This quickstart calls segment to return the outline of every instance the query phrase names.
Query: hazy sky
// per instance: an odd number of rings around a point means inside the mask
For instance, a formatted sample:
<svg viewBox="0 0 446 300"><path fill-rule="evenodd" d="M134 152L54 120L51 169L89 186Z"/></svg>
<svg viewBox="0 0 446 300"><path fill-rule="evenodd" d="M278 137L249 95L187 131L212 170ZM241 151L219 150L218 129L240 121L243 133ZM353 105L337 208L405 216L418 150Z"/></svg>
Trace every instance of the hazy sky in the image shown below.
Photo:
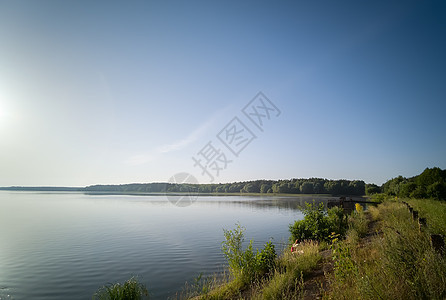
<svg viewBox="0 0 446 300"><path fill-rule="evenodd" d="M266 1L0 1L0 186L21 185L49 185L82 186L94 184L165 181L178 172L190 172L202 183L209 183L212 178L194 163L193 156L214 178L214 182L319 177L334 179L359 179L380 184L397 175L414 176L427 167L446 167L446 6L444 1ZM261 91L269 100L252 102L259 115L247 115L263 123L258 128L241 110Z"/></svg>

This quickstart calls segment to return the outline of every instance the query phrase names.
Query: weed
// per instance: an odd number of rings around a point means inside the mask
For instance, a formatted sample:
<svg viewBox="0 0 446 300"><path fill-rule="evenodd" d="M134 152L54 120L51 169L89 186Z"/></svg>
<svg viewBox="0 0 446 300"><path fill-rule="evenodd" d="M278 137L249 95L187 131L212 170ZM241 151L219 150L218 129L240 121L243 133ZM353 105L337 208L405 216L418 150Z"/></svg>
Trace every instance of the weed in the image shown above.
<svg viewBox="0 0 446 300"><path fill-rule="evenodd" d="M332 251L332 257L334 265L334 275L337 280L341 282L345 281L348 278L356 275L357 269L352 259L351 255L350 246L347 242L339 240L339 235L334 233L331 235L332 243L331 247Z"/></svg>
<svg viewBox="0 0 446 300"><path fill-rule="evenodd" d="M101 287L93 296L94 300L98 299L99 300L135 300L144 299L145 295L148 299L148 291L145 286L138 281L135 277L133 277L123 283L117 283L106 286Z"/></svg>
<svg viewBox="0 0 446 300"><path fill-rule="evenodd" d="M260 278L274 268L275 264L276 254L274 245L270 242L266 243L263 250L254 252L252 244L254 242L251 240L245 250L242 249L242 244L244 240L244 233L245 229L240 224L236 224L236 228L233 230L224 230L225 241L222 244L222 250L228 262L230 271L234 278L244 284L248 284Z"/></svg>
<svg viewBox="0 0 446 300"><path fill-rule="evenodd" d="M353 212L352 213L348 218L348 224L350 229L354 229L358 234L361 238L362 237L366 235L368 230L368 219L364 212L362 210L357 210Z"/></svg>

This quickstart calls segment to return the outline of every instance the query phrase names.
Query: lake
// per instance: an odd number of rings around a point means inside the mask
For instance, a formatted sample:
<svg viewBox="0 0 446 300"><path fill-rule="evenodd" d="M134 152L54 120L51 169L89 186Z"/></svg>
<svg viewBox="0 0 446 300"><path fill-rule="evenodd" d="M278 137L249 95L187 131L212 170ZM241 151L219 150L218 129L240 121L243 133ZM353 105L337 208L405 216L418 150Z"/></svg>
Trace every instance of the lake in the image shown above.
<svg viewBox="0 0 446 300"><path fill-rule="evenodd" d="M165 299L181 290L186 281L190 282L201 273L210 275L222 270L226 262L220 249L223 238L223 229L234 229L236 221L246 228L245 236L247 240L254 239L254 247L260 247L271 238L278 249L282 249L289 236L288 225L303 216L297 206L313 198L308 197L220 196L199 196L197 201L186 207L178 207L170 203L164 195L142 196L118 195L90 195L74 192L60 193L18 192L0 191L0 299L90 299L96 290L103 285L128 279L132 276L138 276L139 280L147 286L152 299Z"/></svg>

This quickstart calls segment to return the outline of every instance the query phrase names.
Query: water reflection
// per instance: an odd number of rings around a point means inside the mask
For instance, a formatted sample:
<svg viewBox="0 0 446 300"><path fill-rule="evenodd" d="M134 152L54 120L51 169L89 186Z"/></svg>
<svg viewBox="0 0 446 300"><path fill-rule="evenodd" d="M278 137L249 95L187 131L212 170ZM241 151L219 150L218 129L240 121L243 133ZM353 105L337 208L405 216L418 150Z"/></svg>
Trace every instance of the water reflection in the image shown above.
<svg viewBox="0 0 446 300"><path fill-rule="evenodd" d="M186 207L173 206L163 195L143 196L119 195L89 195L81 193L68 193L0 192L0 233L2 240L0 244L0 287L5 287L0 293L0 299L8 293L15 299L88 299L99 286L111 282L125 280L134 275L139 275L152 293L152 299L164 299L181 289L186 281L190 281L200 273L211 274L222 268L225 262L220 249L223 238L223 228L232 229L238 221L246 228L246 238L255 240L254 246L260 247L271 238L279 248L289 239L288 225L303 217L299 208L315 197L304 197L200 196L193 205ZM323 197L315 201L325 201Z"/></svg>

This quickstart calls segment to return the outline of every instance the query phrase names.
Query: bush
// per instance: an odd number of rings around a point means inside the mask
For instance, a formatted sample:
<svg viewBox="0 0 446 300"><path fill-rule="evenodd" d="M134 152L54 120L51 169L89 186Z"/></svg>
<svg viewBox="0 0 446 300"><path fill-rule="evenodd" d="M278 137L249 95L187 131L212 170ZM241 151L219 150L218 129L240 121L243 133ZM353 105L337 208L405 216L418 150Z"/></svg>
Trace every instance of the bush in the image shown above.
<svg viewBox="0 0 446 300"><path fill-rule="evenodd" d="M381 203L385 201L388 197L389 196L383 193L377 193L379 194L375 194L370 197L370 200L374 202Z"/></svg>
<svg viewBox="0 0 446 300"><path fill-rule="evenodd" d="M305 216L303 220L296 221L295 223L290 225L289 228L291 234L290 241L299 240L306 240L329 241L330 234L334 232L342 236L345 234L347 227L347 221L342 208L336 207L327 210L326 212L322 203L318 204L319 205L306 203L306 208L304 211Z"/></svg>
<svg viewBox="0 0 446 300"><path fill-rule="evenodd" d="M258 273L261 275L269 273L269 271L274 269L275 265L275 260L277 256L276 254L275 247L272 243L271 241L270 241L265 244L264 249L263 249L259 252L257 252L256 259L258 267Z"/></svg>
<svg viewBox="0 0 446 300"><path fill-rule="evenodd" d="M224 230L225 241L222 244L222 250L229 264L229 270L236 280L238 280L245 284L252 282L273 270L275 266L276 253L274 245L270 242L266 243L264 249L255 253L254 253L252 244L253 242L251 239L245 250L242 249L242 244L244 240L244 233L245 229L240 224L236 224L236 228L233 230Z"/></svg>

